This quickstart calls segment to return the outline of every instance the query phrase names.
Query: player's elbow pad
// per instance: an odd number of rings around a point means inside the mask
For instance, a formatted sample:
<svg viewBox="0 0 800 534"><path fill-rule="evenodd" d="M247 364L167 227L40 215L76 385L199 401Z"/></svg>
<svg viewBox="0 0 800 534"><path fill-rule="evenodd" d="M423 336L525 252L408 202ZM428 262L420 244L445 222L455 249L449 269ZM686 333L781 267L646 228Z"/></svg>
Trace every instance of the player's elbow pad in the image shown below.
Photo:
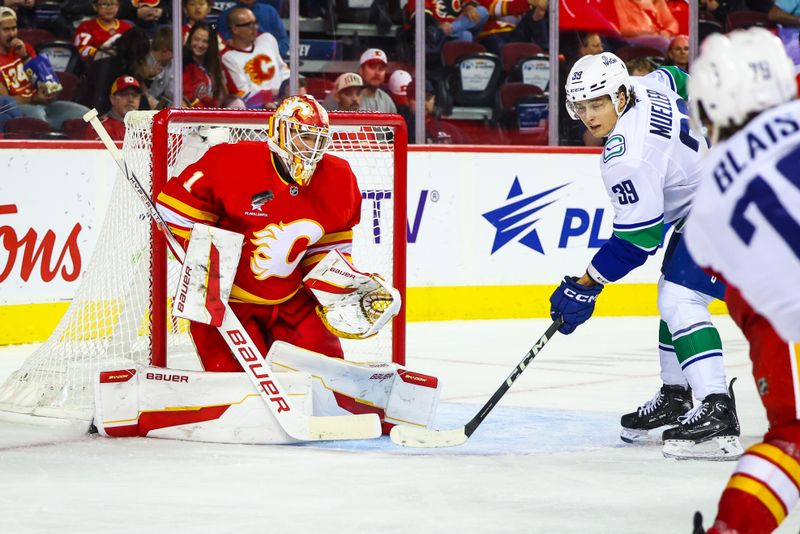
<svg viewBox="0 0 800 534"><path fill-rule="evenodd" d="M654 254L657 249L648 252L625 240L613 235L600 249L592 259L588 273L598 282L603 284L616 281L623 277L634 269L644 264L650 254Z"/></svg>

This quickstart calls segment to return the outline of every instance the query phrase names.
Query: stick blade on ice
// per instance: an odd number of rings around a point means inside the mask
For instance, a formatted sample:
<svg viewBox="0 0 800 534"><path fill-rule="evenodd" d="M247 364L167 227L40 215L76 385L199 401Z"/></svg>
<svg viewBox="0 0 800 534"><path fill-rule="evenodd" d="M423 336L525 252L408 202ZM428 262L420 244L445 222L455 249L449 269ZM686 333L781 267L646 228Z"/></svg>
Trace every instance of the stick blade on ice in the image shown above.
<svg viewBox="0 0 800 534"><path fill-rule="evenodd" d="M463 427L450 430L432 430L423 428L404 426L396 426L391 429L390 435L391 441L398 445L417 448L437 448L457 446L465 443L468 438Z"/></svg>
<svg viewBox="0 0 800 534"><path fill-rule="evenodd" d="M307 440L343 440L372 439L380 437L382 433L380 419L376 414L361 414L345 416L325 416L309 417Z"/></svg>

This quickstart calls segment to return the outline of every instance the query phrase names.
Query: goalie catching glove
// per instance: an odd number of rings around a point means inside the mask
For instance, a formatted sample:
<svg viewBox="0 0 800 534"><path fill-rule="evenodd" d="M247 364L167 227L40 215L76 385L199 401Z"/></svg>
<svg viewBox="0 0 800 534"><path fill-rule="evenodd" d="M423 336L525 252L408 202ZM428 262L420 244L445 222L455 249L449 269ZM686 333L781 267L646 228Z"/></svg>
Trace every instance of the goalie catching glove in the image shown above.
<svg viewBox="0 0 800 534"><path fill-rule="evenodd" d="M379 275L360 273L338 250L332 250L306 276L303 281L305 286L318 302L317 313L327 328L338 337L357 339L372 337L399 312L401 304L400 293L384 281Z"/></svg>

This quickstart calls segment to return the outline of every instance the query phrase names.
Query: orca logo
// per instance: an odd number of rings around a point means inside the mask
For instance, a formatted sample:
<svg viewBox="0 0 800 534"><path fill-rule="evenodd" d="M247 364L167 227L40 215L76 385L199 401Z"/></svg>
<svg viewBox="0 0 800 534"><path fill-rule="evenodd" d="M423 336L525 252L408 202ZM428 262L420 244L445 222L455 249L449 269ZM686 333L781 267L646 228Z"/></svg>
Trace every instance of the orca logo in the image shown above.
<svg viewBox="0 0 800 534"><path fill-rule="evenodd" d="M512 240L520 236L517 241L523 245L541 254L545 254L537 230L534 226L540 219L535 214L556 201L551 195L569 184L564 184L533 195L518 199L523 193L518 177L515 178L506 200L510 201L503 206L481 215L496 228L496 232L491 253L493 254Z"/></svg>

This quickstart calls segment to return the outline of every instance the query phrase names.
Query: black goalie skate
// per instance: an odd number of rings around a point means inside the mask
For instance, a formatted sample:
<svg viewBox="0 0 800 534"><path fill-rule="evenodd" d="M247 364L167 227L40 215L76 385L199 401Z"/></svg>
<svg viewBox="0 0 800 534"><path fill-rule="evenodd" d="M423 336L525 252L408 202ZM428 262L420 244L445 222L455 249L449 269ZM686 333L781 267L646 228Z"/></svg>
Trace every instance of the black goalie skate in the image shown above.
<svg viewBox="0 0 800 534"><path fill-rule="evenodd" d="M665 426L674 426L678 424L678 418L692 409L692 398L691 389L673 385L663 385L653 398L635 411L622 416L621 421L622 430L620 436L622 440L628 443L649 441L660 442L661 433ZM652 433L656 429L660 430Z"/></svg>
<svg viewBox="0 0 800 534"><path fill-rule="evenodd" d="M681 459L724 460L737 460L744 452L738 438L740 432L732 386L736 379L734 378L729 385L729 394L710 394L690 412L680 418L680 425L664 431L663 436L664 444L663 451L664 457Z"/></svg>

